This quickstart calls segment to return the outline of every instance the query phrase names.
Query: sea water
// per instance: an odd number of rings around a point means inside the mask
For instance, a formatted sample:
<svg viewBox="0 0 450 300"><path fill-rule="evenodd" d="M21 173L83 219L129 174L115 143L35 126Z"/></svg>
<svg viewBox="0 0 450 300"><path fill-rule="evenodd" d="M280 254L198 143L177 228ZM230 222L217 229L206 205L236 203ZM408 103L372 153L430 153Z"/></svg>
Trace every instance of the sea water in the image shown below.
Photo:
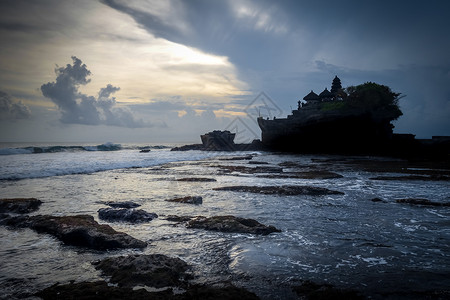
<svg viewBox="0 0 450 300"><path fill-rule="evenodd" d="M187 151L183 152L170 151L170 145L137 145L101 144L2 145L0 152L0 198L34 197L44 201L39 210L31 214L68 215L90 214L99 222L97 210L105 206L101 201L132 201L141 205L141 209L159 214L159 218L145 224L109 223L112 227L149 243L148 247L143 250L96 251L64 245L52 236L37 233L29 229L11 229L0 226L0 294L3 299L22 298L53 284L105 279L90 263L105 257L135 253L158 253L181 258L191 265L195 282L211 284L229 282L248 289L264 299L297 299L291 288L306 279L321 283L328 283L340 288L356 289L374 298L389 294L401 295L408 292L448 290L450 286L450 207L422 207L395 203L396 198L425 198L438 202L450 202L449 181L384 181L370 179L377 175L357 168L337 169L342 178L327 179L266 178L235 172L224 172L220 165L250 166L247 160L222 160L227 157L254 154L253 160L275 167L286 161L310 167L318 165L323 156L290 155L261 152L248 153ZM164 220L167 215L194 216L232 215L255 219L264 224L278 227L282 232L263 236L195 230ZM212 188L229 185L270 186L283 185L308 185L341 191L345 195L309 196L284 196L218 191ZM172 198L185 196L203 196L203 205L180 204L164 201ZM187 177L201 177L214 178L216 182L185 182L176 180ZM382 198L385 202L369 201L375 197ZM151 149L146 154L141 149Z"/></svg>

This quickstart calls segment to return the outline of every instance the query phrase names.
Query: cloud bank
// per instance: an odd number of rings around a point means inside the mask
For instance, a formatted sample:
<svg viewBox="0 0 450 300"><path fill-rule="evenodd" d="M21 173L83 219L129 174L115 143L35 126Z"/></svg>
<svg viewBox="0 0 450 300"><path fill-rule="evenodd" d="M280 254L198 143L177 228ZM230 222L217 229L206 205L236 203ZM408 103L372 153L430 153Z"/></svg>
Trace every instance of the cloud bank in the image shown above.
<svg viewBox="0 0 450 300"><path fill-rule="evenodd" d="M135 118L129 109L122 107L117 107L116 99L110 95L121 89L108 84L105 88L101 88L97 98L79 92L79 86L88 84L91 80L87 78L92 74L78 57L72 56L73 64L68 64L64 67L55 68L55 72L57 76L55 82L49 82L41 86L42 94L56 104L61 114L60 122L67 124L106 125L133 128L152 127L152 124Z"/></svg>
<svg viewBox="0 0 450 300"><path fill-rule="evenodd" d="M31 112L29 108L20 101L14 101L9 94L8 94L0 90L0 118L3 119L13 120L18 119L27 119L31 117Z"/></svg>

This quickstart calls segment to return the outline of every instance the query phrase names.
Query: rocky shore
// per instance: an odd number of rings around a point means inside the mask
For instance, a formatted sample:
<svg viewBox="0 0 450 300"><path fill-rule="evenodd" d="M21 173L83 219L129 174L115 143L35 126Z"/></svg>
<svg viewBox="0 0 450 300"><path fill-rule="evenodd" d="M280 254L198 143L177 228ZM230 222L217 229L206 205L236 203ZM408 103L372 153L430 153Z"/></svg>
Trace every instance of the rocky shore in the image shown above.
<svg viewBox="0 0 450 300"><path fill-rule="evenodd" d="M194 277L188 272L190 266L181 259L160 254L144 255L132 255L111 257L91 263L106 277L108 281L83 282L64 284L56 284L46 288L34 295L43 299L149 299L259 299L255 294L227 283L211 286L194 284L188 281ZM116 231L109 225L97 223L92 216L86 215L62 216L38 215L30 216L25 214L38 210L43 201L33 198L16 198L14 199L0 199L0 224L12 228L29 228L41 233L52 235L65 244L80 247L103 251L122 248L132 248L141 249L147 247L147 243L134 238L125 233ZM209 230L227 232L237 232L253 234L267 234L281 231L272 226L266 226L254 220L228 216L207 218L203 217L187 218L177 217L177 221L187 222L186 228L199 228ZM158 217L156 214L134 209L140 205L129 201L116 203L112 202L102 203L112 207L99 209L99 218L113 222L119 221L135 223L148 222ZM201 197L186 197L169 200L173 202L199 204Z"/></svg>
<svg viewBox="0 0 450 300"><path fill-rule="evenodd" d="M221 232L227 237L237 233L248 236L249 243L258 238L276 237L288 232L276 222L257 217L248 218L242 210L238 216L222 213L219 206L198 211L218 200L214 196L242 198L270 196L270 199L294 199L299 202L332 197L343 197L349 194L339 183L344 179L348 170L352 169L376 174L368 179L372 182L392 181L413 182L444 182L449 180L450 167L444 164L437 167L428 161L380 160L369 158L330 157L323 159L312 159L307 163L295 162L287 160L276 163L255 160L257 155L241 154L219 158L212 161L191 162L209 171L202 174L186 172L183 164L172 164L146 169L146 174L156 174L171 184L182 184L178 192L160 199L163 204L186 209L186 216L182 212L177 215L162 214L151 206L146 206L141 198L122 201L98 201L96 210L92 214L60 215L38 214L41 207L47 202L32 198L0 199L0 225L13 229L29 228L38 233L51 235L63 244L85 251L99 251L105 254L105 258L91 262L93 267L100 272L102 280L87 282L65 282L43 287L41 291L32 295L45 299L213 299L258 299L258 295L236 284L235 280L201 283L203 279L193 272L193 264L171 253L170 249L160 253L152 248L152 236L134 238L135 232L127 233L119 231L113 227L122 229L140 224L151 227L155 222L178 230L168 233L167 240L179 234L178 229L187 230L191 236ZM300 299L362 299L366 297L363 292L298 278L299 284L291 284L290 291ZM392 205L393 209L411 206L420 209L449 207L450 203L403 195L389 198L380 193L364 199L376 212L380 207ZM234 183L241 179L256 178L265 184ZM448 295L448 291L427 291L424 296ZM182 190L189 185L196 186L202 193L193 193ZM179 177L170 177L165 174L179 168ZM322 182L328 182L327 188L320 186ZM338 225L341 220L329 218ZM331 205L325 201L316 205ZM117 252L119 248L127 251ZM412 292L412 297L419 294Z"/></svg>

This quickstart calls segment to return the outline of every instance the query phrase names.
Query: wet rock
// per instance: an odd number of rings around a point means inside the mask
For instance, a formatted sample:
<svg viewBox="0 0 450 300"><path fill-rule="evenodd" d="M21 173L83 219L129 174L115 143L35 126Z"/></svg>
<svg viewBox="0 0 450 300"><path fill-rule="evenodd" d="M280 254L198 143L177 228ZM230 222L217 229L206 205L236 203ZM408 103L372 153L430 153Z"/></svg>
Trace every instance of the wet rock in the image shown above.
<svg viewBox="0 0 450 300"><path fill-rule="evenodd" d="M260 161L249 161L248 164L259 165L266 165L270 164L268 162Z"/></svg>
<svg viewBox="0 0 450 300"><path fill-rule="evenodd" d="M240 156L226 157L220 158L217 160L228 161L245 160L250 160L256 155L249 154L251 155Z"/></svg>
<svg viewBox="0 0 450 300"><path fill-rule="evenodd" d="M177 181L186 182L216 182L217 180L213 178L208 178L194 177L191 177L187 178L182 178L176 179Z"/></svg>
<svg viewBox="0 0 450 300"><path fill-rule="evenodd" d="M30 228L40 233L45 233L50 234L61 240L64 244L89 248L97 250L103 250L123 248L145 248L147 243L134 238L125 233L118 232L108 225L97 223L92 216L88 215L60 216L39 215L35 216L23 216L11 217L2 221L2 224L13 227Z"/></svg>
<svg viewBox="0 0 450 300"><path fill-rule="evenodd" d="M179 299L191 299L214 300L230 300L234 299L245 300L255 300L259 299L255 294L248 291L242 288L239 288L231 285L224 287L215 287L196 285L198 286L192 286L183 294L179 295Z"/></svg>
<svg viewBox="0 0 450 300"><path fill-rule="evenodd" d="M124 208L120 209L110 208L102 208L98 210L99 218L103 220L110 221L116 221L132 223L140 223L149 222L158 217L158 215L154 213L150 213L140 209L130 209Z"/></svg>
<svg viewBox="0 0 450 300"><path fill-rule="evenodd" d="M99 203L109 206L113 208L128 208L128 209L132 208L136 208L142 206L139 204L135 203L131 201L118 202L110 201L100 201Z"/></svg>
<svg viewBox="0 0 450 300"><path fill-rule="evenodd" d="M267 173L282 173L283 169L279 167L265 166L250 167L244 166L218 166L223 172L228 173L237 172L246 174Z"/></svg>
<svg viewBox="0 0 450 300"><path fill-rule="evenodd" d="M0 225L2 225L15 228L22 228L27 226L25 226L21 224L26 224L30 217L27 215L11 216L10 214L4 213L0 213Z"/></svg>
<svg viewBox="0 0 450 300"><path fill-rule="evenodd" d="M450 205L450 203L444 203L431 201L427 199L411 198L407 198L405 199L397 199L396 202L399 203L410 204L414 205L429 206L445 206L449 207Z"/></svg>
<svg viewBox="0 0 450 300"><path fill-rule="evenodd" d="M252 219L248 219L232 216L222 216L204 217L201 216L194 218L187 223L187 228L193 228L224 232L242 233L246 233L266 235L275 232L282 232L273 226L267 226L262 224L257 221Z"/></svg>
<svg viewBox="0 0 450 300"><path fill-rule="evenodd" d="M186 222L190 221L193 217L189 216L184 216L170 215L165 218L168 221L180 223Z"/></svg>
<svg viewBox="0 0 450 300"><path fill-rule="evenodd" d="M202 197L200 196L185 196L187 197L177 198L166 200L168 202L187 203L188 204L202 204Z"/></svg>
<svg viewBox="0 0 450 300"><path fill-rule="evenodd" d="M378 198L377 197L370 200L373 202L377 202L386 203L388 202L380 198Z"/></svg>
<svg viewBox="0 0 450 300"><path fill-rule="evenodd" d="M104 281L97 281L95 282L85 282L64 284L62 285L57 284L49 287L35 294L35 296L39 297L45 300L62 299L100 300L119 299L139 300L150 299L160 300L158 299L168 299L172 296L172 292L170 290L165 292L153 293L148 292L144 289L134 290L130 288L122 288L109 285Z"/></svg>
<svg viewBox="0 0 450 300"><path fill-rule="evenodd" d="M188 265L182 260L178 258L169 257L161 254L153 254L149 255L135 255L112 257L93 263L97 270L101 270L104 275L110 276L110 282L118 284L121 287L133 287L139 285L143 285L158 288L173 286L179 286L184 285L185 280L189 278L189 275L185 273L188 269Z"/></svg>
<svg viewBox="0 0 450 300"><path fill-rule="evenodd" d="M13 213L24 214L28 213L33 212L39 209L39 208L42 203L43 202L35 198L11 198L9 199L0 199L0 213Z"/></svg>
<svg viewBox="0 0 450 300"><path fill-rule="evenodd" d="M293 168L302 167L302 165L298 163L289 161L285 161L285 162L280 163L277 165L284 167Z"/></svg>
<svg viewBox="0 0 450 300"><path fill-rule="evenodd" d="M188 145L184 145L179 147L175 147L170 150L172 151L181 151L198 150L205 150L203 144L192 144Z"/></svg>
<svg viewBox="0 0 450 300"><path fill-rule="evenodd" d="M315 196L326 195L338 194L340 195L344 194L343 192L331 190L325 188L306 186L295 186L286 185L282 186L231 186L214 188L213 190L222 191L248 192L253 193L266 194L270 195L274 194L279 195L311 195Z"/></svg>
<svg viewBox="0 0 450 300"><path fill-rule="evenodd" d="M309 281L305 281L299 286L292 287L297 295L303 299L346 299L350 300L357 299L366 299L356 291L336 288L331 285L327 284L319 284Z"/></svg>
<svg viewBox="0 0 450 300"><path fill-rule="evenodd" d="M183 293L174 294L171 288L157 292L149 292L144 289L134 289L109 285L104 281L98 281L94 282L85 282L64 284L62 285L57 284L47 288L34 295L45 300L50 299L60 299L103 300L117 299L140 300L189 300L193 299L210 300L229 300L233 299L248 300L254 300L259 299L256 295L242 288L238 288L233 286L221 287L216 287L196 285L190 287Z"/></svg>
<svg viewBox="0 0 450 300"><path fill-rule="evenodd" d="M307 171L303 172L295 172L279 174L271 174L259 175L256 177L269 178L284 178L305 179L334 179L343 178L343 176L334 172L328 171Z"/></svg>

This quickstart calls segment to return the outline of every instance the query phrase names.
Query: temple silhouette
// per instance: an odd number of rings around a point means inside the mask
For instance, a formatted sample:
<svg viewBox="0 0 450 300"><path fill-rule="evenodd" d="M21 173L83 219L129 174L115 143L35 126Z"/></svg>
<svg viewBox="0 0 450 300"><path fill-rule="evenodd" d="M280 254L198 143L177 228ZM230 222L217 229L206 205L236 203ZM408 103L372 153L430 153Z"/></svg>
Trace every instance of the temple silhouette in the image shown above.
<svg viewBox="0 0 450 300"><path fill-rule="evenodd" d="M257 121L261 131L262 144L266 149L302 153L370 154L379 155L394 155L403 156L408 152L416 154L420 153L441 151L448 153L450 137L434 137L430 140L417 140L413 134L394 134L392 122L402 115L398 105L399 94L392 92L388 87L369 82L359 86L343 89L339 76L334 77L329 91L326 87L321 93L317 94L312 90L298 102L298 107L285 118L264 119L263 117L258 117Z"/></svg>

